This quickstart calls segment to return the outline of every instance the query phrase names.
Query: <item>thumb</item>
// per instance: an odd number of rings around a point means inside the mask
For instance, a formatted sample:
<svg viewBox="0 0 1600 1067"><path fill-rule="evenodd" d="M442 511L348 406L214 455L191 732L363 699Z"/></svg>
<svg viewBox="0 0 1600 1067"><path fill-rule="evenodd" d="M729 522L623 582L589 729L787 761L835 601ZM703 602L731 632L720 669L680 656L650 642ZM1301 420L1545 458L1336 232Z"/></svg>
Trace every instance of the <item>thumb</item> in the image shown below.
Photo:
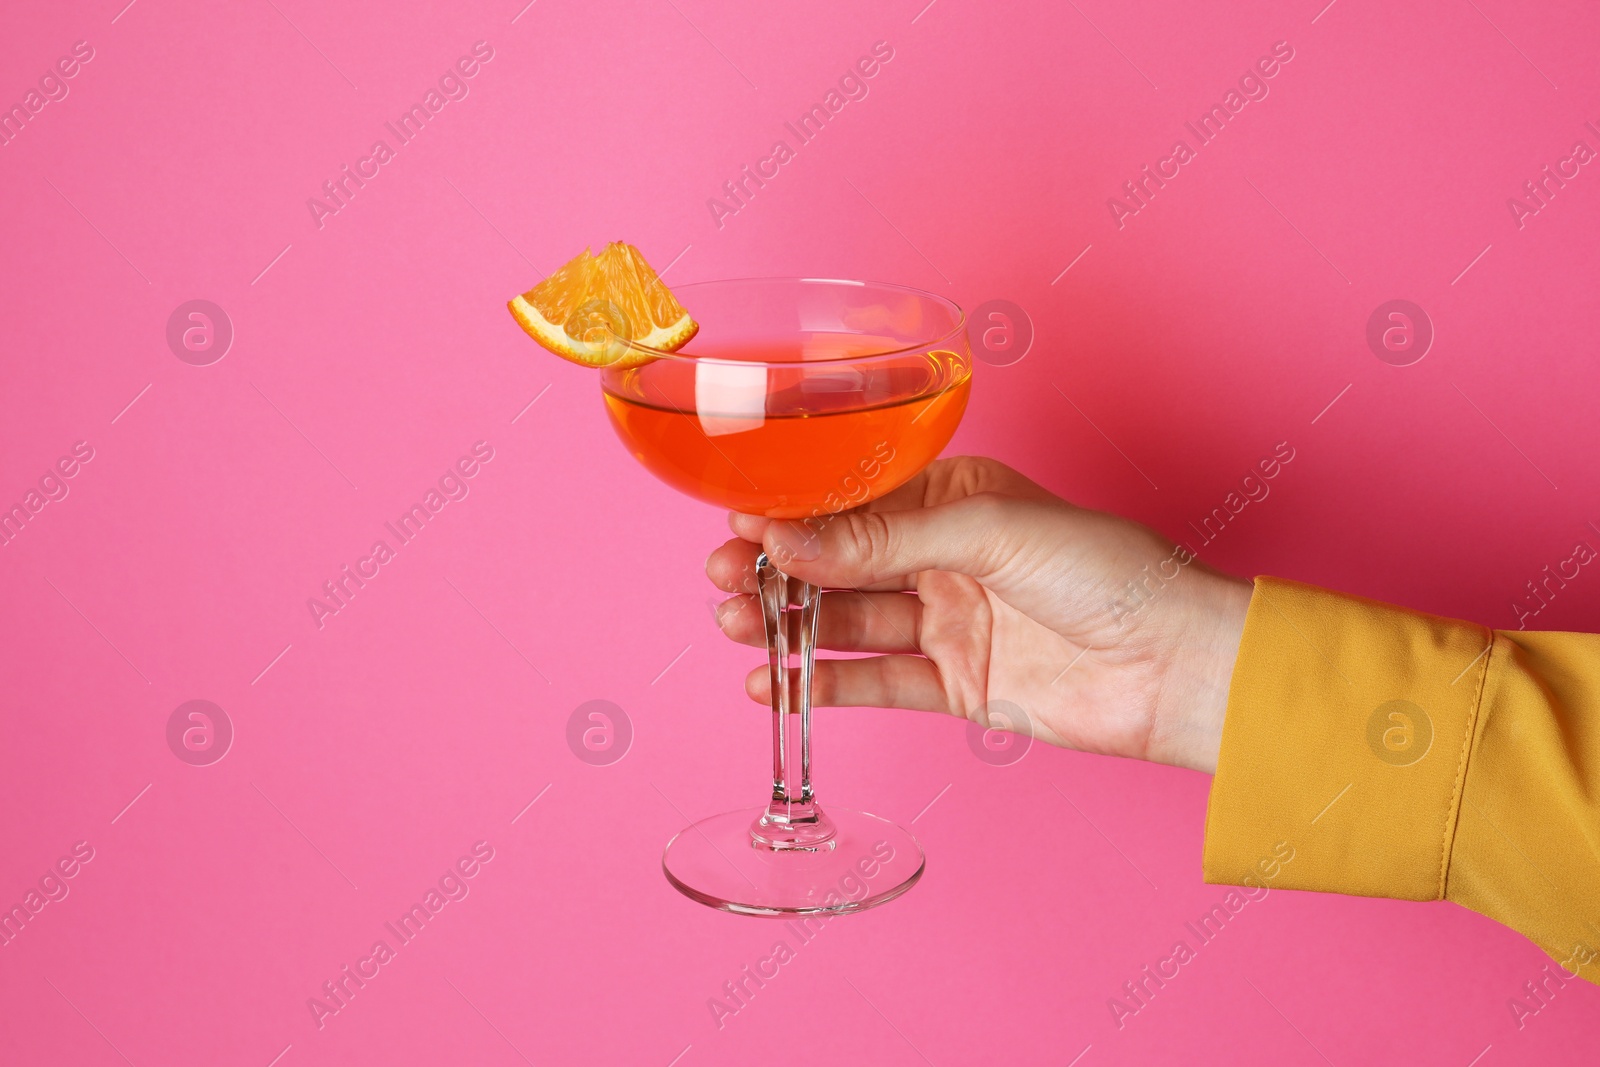
<svg viewBox="0 0 1600 1067"><path fill-rule="evenodd" d="M780 570L796 579L827 587L857 589L900 584L894 580L922 570L940 570L964 574L982 581L995 575L1016 552L1023 540L1040 525L1042 503L984 492L938 505L894 511L852 511L802 522L778 520L769 524L761 537L765 553Z"/></svg>

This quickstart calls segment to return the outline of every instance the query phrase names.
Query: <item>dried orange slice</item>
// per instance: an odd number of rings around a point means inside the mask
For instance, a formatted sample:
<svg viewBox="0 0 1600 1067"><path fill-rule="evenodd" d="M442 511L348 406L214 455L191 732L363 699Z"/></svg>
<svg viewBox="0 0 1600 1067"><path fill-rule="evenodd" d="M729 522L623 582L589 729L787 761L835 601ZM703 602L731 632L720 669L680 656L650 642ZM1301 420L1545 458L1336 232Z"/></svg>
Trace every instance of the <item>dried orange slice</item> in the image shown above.
<svg viewBox="0 0 1600 1067"><path fill-rule="evenodd" d="M635 247L623 242L612 242L596 257L587 249L534 288L508 301L509 310L522 328L543 347L566 359L589 367L633 366L648 362L651 357L626 343L672 352L688 342L699 328Z"/></svg>

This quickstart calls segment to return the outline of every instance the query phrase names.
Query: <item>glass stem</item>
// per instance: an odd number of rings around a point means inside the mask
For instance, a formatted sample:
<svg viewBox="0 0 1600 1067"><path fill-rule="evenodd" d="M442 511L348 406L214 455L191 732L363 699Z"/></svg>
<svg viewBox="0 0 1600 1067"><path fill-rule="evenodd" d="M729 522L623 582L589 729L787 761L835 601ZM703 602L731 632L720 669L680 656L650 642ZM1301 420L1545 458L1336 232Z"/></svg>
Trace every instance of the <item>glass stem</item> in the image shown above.
<svg viewBox="0 0 1600 1067"><path fill-rule="evenodd" d="M815 850L832 847L834 828L815 800L812 776L811 689L814 670L814 656L821 591L817 586L787 578L763 552L757 559L756 574L769 658L769 677L773 723L773 762L771 799L764 813L752 825L752 841L757 847ZM798 616L796 648L791 648L791 620ZM790 664L791 654L799 659L798 671ZM791 610L791 592L795 593L796 610Z"/></svg>

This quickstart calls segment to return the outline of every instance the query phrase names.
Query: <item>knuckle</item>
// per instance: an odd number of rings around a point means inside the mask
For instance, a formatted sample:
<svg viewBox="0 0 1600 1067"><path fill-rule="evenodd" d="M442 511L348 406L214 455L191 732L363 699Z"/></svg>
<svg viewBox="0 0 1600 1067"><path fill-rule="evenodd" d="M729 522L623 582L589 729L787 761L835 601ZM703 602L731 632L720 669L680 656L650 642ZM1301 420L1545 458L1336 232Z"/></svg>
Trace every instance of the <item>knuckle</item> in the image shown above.
<svg viewBox="0 0 1600 1067"><path fill-rule="evenodd" d="M816 706L835 706L837 695L837 677L834 669L829 661L818 661L812 680L812 703Z"/></svg>
<svg viewBox="0 0 1600 1067"><path fill-rule="evenodd" d="M983 457L971 456L961 456L952 458L949 476L953 484L968 496L981 491L981 487L988 482L988 465L992 462Z"/></svg>
<svg viewBox="0 0 1600 1067"><path fill-rule="evenodd" d="M852 606L852 610L842 613L845 620L847 641L851 649L863 648L868 644L874 627L871 615L871 605L867 598L869 594L856 592L856 601Z"/></svg>
<svg viewBox="0 0 1600 1067"><path fill-rule="evenodd" d="M947 465L945 475L951 486L963 496L971 496L989 491L992 487L1002 484L1015 473L1010 468L990 457L963 455L944 460Z"/></svg>
<svg viewBox="0 0 1600 1067"><path fill-rule="evenodd" d="M874 512L851 512L846 515L840 539L848 559L853 563L871 568L876 564L881 564L889 558L892 542L890 524L883 514Z"/></svg>

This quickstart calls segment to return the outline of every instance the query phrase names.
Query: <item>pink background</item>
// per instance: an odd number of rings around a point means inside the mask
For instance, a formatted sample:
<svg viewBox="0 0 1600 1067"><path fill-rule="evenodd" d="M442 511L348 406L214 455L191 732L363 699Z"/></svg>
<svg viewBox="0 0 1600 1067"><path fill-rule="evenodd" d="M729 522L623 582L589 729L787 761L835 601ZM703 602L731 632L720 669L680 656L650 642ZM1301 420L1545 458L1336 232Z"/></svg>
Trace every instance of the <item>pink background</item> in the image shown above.
<svg viewBox="0 0 1600 1067"><path fill-rule="evenodd" d="M1458 908L1276 892L1248 909L1120 1030L1106 1002L1224 894L1199 882L1204 776L1038 747L1007 768L975 759L960 723L902 711L823 711L819 758L823 796L910 822L930 856L923 883L892 906L831 924L719 1030L706 1001L769 952L781 926L712 912L679 897L658 872L661 845L690 818L759 800L768 721L738 691L757 655L716 635L701 560L726 536L722 516L653 482L612 440L591 374L541 353L513 325L502 303L589 243L628 238L675 282L757 273L869 277L933 288L970 308L1001 297L1030 312L1038 340L1016 365L982 366L955 450L997 455L1078 502L1118 510L1180 537L1281 440L1298 458L1202 555L1233 571L1285 575L1506 627L1525 583L1600 535L1594 417L1600 165L1588 165L1520 228L1505 202L1600 122L1595 6L1484 0L1442 3L981 4L968 0L752 5L705 0L358 5L117 1L27 6L0 37L0 103L18 102L81 39L95 55L0 153L6 244L0 260L0 504L16 503L80 439L95 455L0 553L3 625L0 903L10 907L80 840L95 856L0 954L5 1064L680 1063L1426 1064L1593 1063L1600 991L1574 982L1519 1031L1506 1003L1546 960L1518 935ZM305 604L480 439L495 450L470 487L320 630ZM879 40L894 50L869 89L719 229L706 203ZM1106 204L1281 39L1295 50L1268 88L1120 230ZM321 1030L307 1004L480 839L495 858ZM480 39L494 59L338 213L317 226L305 202L350 164ZM1393 297L1420 303L1438 332L1425 359L1395 368L1367 349L1366 318ZM624 707L637 736L620 763L587 766L565 744L567 716L593 698ZM167 348L167 316L194 297L225 308L237 335L221 362L192 367ZM220 704L237 734L221 762L191 767L167 748L167 718L191 698ZM1583 573L1533 623L1542 628L1595 628L1600 576Z"/></svg>

